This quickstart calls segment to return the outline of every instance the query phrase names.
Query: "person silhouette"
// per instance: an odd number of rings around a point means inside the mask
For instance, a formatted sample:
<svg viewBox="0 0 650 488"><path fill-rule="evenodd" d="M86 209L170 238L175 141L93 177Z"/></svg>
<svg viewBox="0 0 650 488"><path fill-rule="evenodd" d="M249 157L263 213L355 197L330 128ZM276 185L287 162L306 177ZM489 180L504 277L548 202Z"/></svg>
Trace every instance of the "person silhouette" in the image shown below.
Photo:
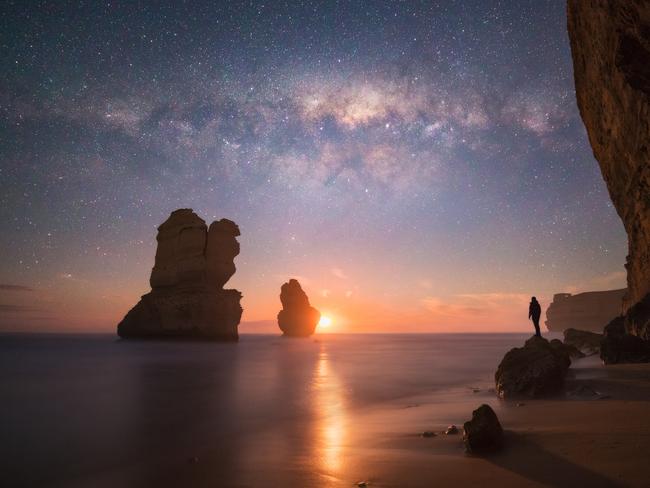
<svg viewBox="0 0 650 488"><path fill-rule="evenodd" d="M539 326L539 322L541 314L541 307L535 296L533 296L529 305L529 313L528 318L532 320L536 331L535 334L536 336L541 337L541 334Z"/></svg>

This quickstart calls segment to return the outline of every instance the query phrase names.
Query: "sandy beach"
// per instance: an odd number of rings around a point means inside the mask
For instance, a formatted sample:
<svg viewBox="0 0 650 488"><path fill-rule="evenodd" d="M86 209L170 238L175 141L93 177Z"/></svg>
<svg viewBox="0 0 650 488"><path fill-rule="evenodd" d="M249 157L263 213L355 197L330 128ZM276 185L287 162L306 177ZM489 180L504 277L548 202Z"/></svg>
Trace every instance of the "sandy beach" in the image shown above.
<svg viewBox="0 0 650 488"><path fill-rule="evenodd" d="M645 454L650 448L650 421L647 414L650 407L650 365L601 366L595 358L579 360L572 371L576 376L567 382L568 390L584 386L602 393L602 398L587 399L563 398L509 402L498 400L489 392L475 393L473 403L460 393L457 401L452 401L444 415L428 404L426 398L418 399L419 406L398 411L378 413L376 418L366 418L365 431L373 433L364 440L370 448L361 448L365 459L357 464L353 470L361 480L365 476L371 486L395 487L458 486L648 486L650 470ZM447 420L459 423L470 418L469 409L482 402L489 404L497 413L506 432L507 445L502 452L486 457L465 455L460 436L442 435ZM413 433L419 428L437 431L438 435L432 438L419 437ZM355 449L351 445L348 454L352 459ZM391 432L386 432L386 425L391 425Z"/></svg>

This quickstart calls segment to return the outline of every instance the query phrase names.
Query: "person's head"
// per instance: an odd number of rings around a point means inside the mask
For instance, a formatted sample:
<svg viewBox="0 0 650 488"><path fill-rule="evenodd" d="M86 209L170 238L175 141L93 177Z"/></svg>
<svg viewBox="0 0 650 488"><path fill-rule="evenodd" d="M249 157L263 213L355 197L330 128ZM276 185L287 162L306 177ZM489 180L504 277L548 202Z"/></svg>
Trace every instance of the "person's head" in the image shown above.
<svg viewBox="0 0 650 488"><path fill-rule="evenodd" d="M537 300L535 296L533 296L532 298L531 296L531 301L534 302L538 301Z"/></svg>

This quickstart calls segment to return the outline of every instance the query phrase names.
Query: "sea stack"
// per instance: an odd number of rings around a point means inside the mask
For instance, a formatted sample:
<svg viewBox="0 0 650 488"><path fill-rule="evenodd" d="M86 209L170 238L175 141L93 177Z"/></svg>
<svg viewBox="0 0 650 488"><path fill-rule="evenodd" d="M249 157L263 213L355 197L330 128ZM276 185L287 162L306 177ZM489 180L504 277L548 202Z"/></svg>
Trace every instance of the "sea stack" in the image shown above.
<svg viewBox="0 0 650 488"><path fill-rule="evenodd" d="M626 264L628 291L623 302L623 318L612 321L605 329L605 342L612 340L611 347L602 347L612 355L604 360L613 362L624 361L628 354L616 349L633 345L633 356L638 357L638 353L650 343L650 90L650 3L644 0L622 0L600 1L569 0L567 12L568 26L574 69L577 102L595 157L598 161L612 200L627 232L629 250ZM633 336L629 340L621 335Z"/></svg>
<svg viewBox="0 0 650 488"><path fill-rule="evenodd" d="M238 226L227 218L213 222L208 228L205 222L190 209L180 209L171 213L170 217L158 227L156 256L150 279L151 290L130 310L118 326L118 335L123 338L185 338L238 341L238 327L242 312L240 304L241 294L238 290L222 288L235 272L234 258L239 254L239 244L236 238L240 233Z"/></svg>
<svg viewBox="0 0 650 488"><path fill-rule="evenodd" d="M291 337L307 337L314 333L316 327L320 319L320 312L309 304L309 300L306 294L302 289L299 282L294 279L290 279L290 281L282 285L281 290L280 298L283 308L278 314L278 324L284 335Z"/></svg>

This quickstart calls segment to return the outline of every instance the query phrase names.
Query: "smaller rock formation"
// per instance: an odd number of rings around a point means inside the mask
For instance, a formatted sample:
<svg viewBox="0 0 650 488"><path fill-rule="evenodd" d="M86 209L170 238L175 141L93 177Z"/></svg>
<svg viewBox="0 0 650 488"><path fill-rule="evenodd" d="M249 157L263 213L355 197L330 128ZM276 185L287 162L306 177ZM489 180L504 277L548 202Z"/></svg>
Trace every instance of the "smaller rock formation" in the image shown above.
<svg viewBox="0 0 650 488"><path fill-rule="evenodd" d="M458 428L454 425L452 424L447 427L444 433L446 434L444 435L455 435L459 433Z"/></svg>
<svg viewBox="0 0 650 488"><path fill-rule="evenodd" d="M554 295L553 300L546 312L546 326L549 331L563 331L568 328L572 328L601 333L607 323L622 313L623 298L627 290L623 289L587 292L574 295L567 293L559 293Z"/></svg>
<svg viewBox="0 0 650 488"><path fill-rule="evenodd" d="M130 310L118 326L118 335L123 338L186 338L235 341L239 338L237 328L243 311L240 305L241 293L233 289L224 290L223 286L235 272L234 258L239 254L239 244L236 237L240 235L238 226L232 221L225 219L213 222L210 227L190 209L180 209L171 213L170 217L158 228L156 257L150 278L151 290Z"/></svg>
<svg viewBox="0 0 650 488"><path fill-rule="evenodd" d="M580 330L572 328L564 329L564 344L567 345L573 346L579 350L587 356L599 353L601 342L603 338L603 334Z"/></svg>
<svg viewBox="0 0 650 488"><path fill-rule="evenodd" d="M294 279L290 279L289 283L284 283L281 288L280 298L283 308L278 314L278 324L285 336L294 337L307 337L314 333L316 327L320 319L320 312L310 305L308 297L302 289L298 281Z"/></svg>
<svg viewBox="0 0 650 488"><path fill-rule="evenodd" d="M626 316L622 316L615 319L606 326L600 349L600 356L605 364L632 363L637 363L650 362L650 342L627 332L626 321L637 313L633 310Z"/></svg>
<svg viewBox="0 0 650 488"><path fill-rule="evenodd" d="M503 446L503 430L495 413L489 405L484 404L472 412L472 419L464 423L463 434L463 439L467 452L480 454L495 451L499 449Z"/></svg>
<svg viewBox="0 0 650 488"><path fill-rule="evenodd" d="M557 393L562 389L567 371L571 363L569 355L564 348L551 343L542 337L534 336L527 340L523 348L514 348L508 351L499 365L495 375L496 391L499 397L504 399L522 397L538 397Z"/></svg>

